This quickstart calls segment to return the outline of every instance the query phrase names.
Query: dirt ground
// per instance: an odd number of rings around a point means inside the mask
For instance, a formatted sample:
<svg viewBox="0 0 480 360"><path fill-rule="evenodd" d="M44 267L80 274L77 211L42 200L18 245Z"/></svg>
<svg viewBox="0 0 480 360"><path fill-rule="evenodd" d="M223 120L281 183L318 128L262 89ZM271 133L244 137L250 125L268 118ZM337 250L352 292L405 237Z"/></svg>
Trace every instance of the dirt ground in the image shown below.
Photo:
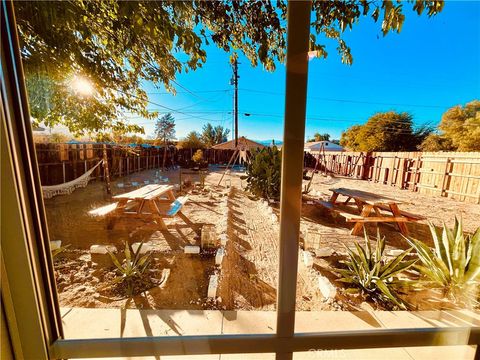
<svg viewBox="0 0 480 360"><path fill-rule="evenodd" d="M93 181L85 188L75 190L71 195L59 196L45 201L51 240L62 240L62 245L70 244L69 248L55 259L60 306L101 307L127 307L161 309L216 309L271 310L275 308L277 283L279 226L259 200L254 199L243 189L246 184L240 178L240 173L232 172L216 187L222 173L212 171L207 175L205 191L190 191L188 201L182 210L194 225L187 225L178 217L167 222L168 231L160 231L157 224L130 220L107 230L105 219L88 216L88 211L112 202L106 194L103 183ZM303 202L301 226L302 232L317 232L322 246L333 249L332 256L314 258L314 268L307 268L299 257L297 300L297 310L351 310L362 302L346 297L341 290L335 301L325 301L318 289L318 273L334 281L333 269L346 253L345 247L363 239L349 235L352 225L333 218L309 202L313 197L329 198L331 188L342 187L367 191L395 198L402 202L401 209L425 216L439 226L443 221L452 226L454 215L462 216L465 231L472 231L479 226L480 206L437 197L429 197L383 185L356 180L315 175L312 190ZM103 289L113 275L113 269L93 264L88 249L95 244L113 244L122 253L126 240L130 245L144 240L154 245L150 275L154 286L129 299ZM184 245L200 245L199 233L203 224L215 224L218 233L225 232L229 238L221 270L217 301L207 301L208 278L216 269L213 256L184 255ZM380 230L387 240L387 250L407 248L407 243L394 227L381 225ZM150 170L117 180L113 187L114 194L132 190L131 188L120 188L115 184L136 181L153 180L156 171ZM429 230L425 221L408 225L411 236L430 242ZM178 170L161 173L171 184L179 184ZM159 286L164 268L171 270L168 279ZM368 233L376 234L375 226L368 226ZM278 204L271 204L274 213L278 214ZM222 220L226 211L228 219L226 225Z"/></svg>

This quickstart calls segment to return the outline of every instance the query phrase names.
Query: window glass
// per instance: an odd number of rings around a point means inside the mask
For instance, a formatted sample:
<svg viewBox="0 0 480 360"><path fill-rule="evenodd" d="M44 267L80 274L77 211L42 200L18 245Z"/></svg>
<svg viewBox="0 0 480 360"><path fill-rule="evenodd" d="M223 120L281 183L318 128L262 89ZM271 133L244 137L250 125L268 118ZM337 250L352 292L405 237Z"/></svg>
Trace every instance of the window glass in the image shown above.
<svg viewBox="0 0 480 360"><path fill-rule="evenodd" d="M435 15L426 24L419 18L414 22L405 21L401 34L394 39L388 35L370 43L379 30L368 16L359 22L355 30L357 35L345 34L344 40L351 48L354 63L349 66L330 56L326 59L311 58L309 71L304 188L302 203L301 235L297 285L296 332L387 329L454 326L465 327L478 326L478 303L480 287L478 282L475 250L478 244L480 206L478 202L479 181L470 176L479 172L478 155L461 146L432 147L433 138L442 141L448 137L447 124L461 114L466 114L473 104L470 100L480 76L479 68L464 57L445 58L441 47L427 48L419 46L442 34L458 36L477 22L475 16L469 17L461 29L452 24L464 21L462 11L478 11L478 4L457 3ZM331 353L320 350L308 355L314 358L338 357L348 354L348 358L387 356L398 358L447 357L440 348L413 348ZM461 84L463 95L453 104L450 97L442 97L443 89L457 84L456 74L444 71L440 85L435 68L426 65L439 58L438 66L468 66L474 75L471 80ZM416 66L423 69L421 77L415 76L404 56L414 52ZM473 349L465 345L459 350L464 358L473 358ZM468 52L469 42L457 42L455 46ZM405 5L402 9L407 20L414 13ZM422 32L414 31L422 21Z"/></svg>
<svg viewBox="0 0 480 360"><path fill-rule="evenodd" d="M278 212L280 153L275 144L281 146L285 72L280 53L272 52L261 60L250 42L225 52L224 30L207 21L194 26L195 14L201 18L209 5L184 2L118 2L115 7L98 1L83 5L73 2L21 2L15 5L38 164L47 218L58 296L66 338L90 338L275 332L278 259ZM248 178L247 163L253 160L259 164L254 184ZM285 15L274 13L283 21L270 25L279 28L280 38L285 34ZM267 179L273 180L267 189L260 184ZM241 5L249 17L254 9ZM271 30L259 27L254 30L263 33ZM245 22L244 34L253 22Z"/></svg>

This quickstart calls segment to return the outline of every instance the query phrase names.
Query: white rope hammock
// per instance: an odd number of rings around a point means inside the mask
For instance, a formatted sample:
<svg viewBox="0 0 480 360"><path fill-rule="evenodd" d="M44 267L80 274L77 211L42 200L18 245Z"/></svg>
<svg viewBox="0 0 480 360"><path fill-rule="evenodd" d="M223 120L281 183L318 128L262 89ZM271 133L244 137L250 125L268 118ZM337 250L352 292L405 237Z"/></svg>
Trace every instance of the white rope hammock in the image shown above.
<svg viewBox="0 0 480 360"><path fill-rule="evenodd" d="M95 169L104 161L100 160L95 166L79 177L71 181L56 185L50 186L42 186L43 197L47 199L51 198L58 195L70 194L77 188L82 187L86 187L90 179L90 176Z"/></svg>

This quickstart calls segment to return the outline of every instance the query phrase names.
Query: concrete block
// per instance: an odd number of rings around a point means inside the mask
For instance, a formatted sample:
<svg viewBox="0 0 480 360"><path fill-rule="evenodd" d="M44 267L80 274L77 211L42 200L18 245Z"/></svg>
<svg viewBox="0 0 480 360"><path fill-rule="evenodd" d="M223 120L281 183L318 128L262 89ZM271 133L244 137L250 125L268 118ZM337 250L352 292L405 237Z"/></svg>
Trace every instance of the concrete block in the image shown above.
<svg viewBox="0 0 480 360"><path fill-rule="evenodd" d="M184 253L187 254L199 254L200 252L200 248L201 247L197 246L188 245L184 247Z"/></svg>
<svg viewBox="0 0 480 360"><path fill-rule="evenodd" d="M404 252L404 250L398 249L391 249L393 250L388 250L386 254L389 256L394 256L394 257L398 256Z"/></svg>
<svg viewBox="0 0 480 360"><path fill-rule="evenodd" d="M52 240L54 241L50 241L50 248L52 251L55 250L59 249L61 246L62 241L60 240Z"/></svg>
<svg viewBox="0 0 480 360"><path fill-rule="evenodd" d="M336 289L334 285L325 277L319 274L318 281L319 288L323 296L327 299L334 299L336 295Z"/></svg>
<svg viewBox="0 0 480 360"><path fill-rule="evenodd" d="M215 225L211 224L206 224L202 226L201 235L201 245L202 249L209 248L213 248L217 247L218 242Z"/></svg>
<svg viewBox="0 0 480 360"><path fill-rule="evenodd" d="M215 263L216 265L220 265L222 264L223 258L225 255L225 250L223 248L219 248L216 253L215 258Z"/></svg>
<svg viewBox="0 0 480 360"><path fill-rule="evenodd" d="M305 266L310 267L314 266L313 265L313 259L312 254L308 251L303 251L303 259Z"/></svg>
<svg viewBox="0 0 480 360"><path fill-rule="evenodd" d="M90 248L90 253L93 254L108 254L108 250L109 251L113 253L115 253L117 252L117 248L113 245L92 245Z"/></svg>
<svg viewBox="0 0 480 360"><path fill-rule="evenodd" d="M143 244L140 250L140 254L143 255L150 251L154 250L154 248L153 244L149 243L143 243ZM132 244L132 250L136 253L141 243L139 242Z"/></svg>
<svg viewBox="0 0 480 360"><path fill-rule="evenodd" d="M90 254L92 263L94 263L98 266L103 267L109 267L113 266L112 260L108 252L109 251L113 253L117 253L117 248L112 245L92 245L90 248Z"/></svg>
<svg viewBox="0 0 480 360"><path fill-rule="evenodd" d="M227 234L222 233L219 237L221 246L226 246L227 240L228 242L228 238Z"/></svg>
<svg viewBox="0 0 480 360"><path fill-rule="evenodd" d="M332 248L327 247L323 247L314 250L316 258L317 257L328 257L333 255L334 251Z"/></svg>
<svg viewBox="0 0 480 360"><path fill-rule="evenodd" d="M215 298L216 296L217 289L218 285L218 275L216 274L212 275L211 275L209 279L208 291L207 296L210 298Z"/></svg>

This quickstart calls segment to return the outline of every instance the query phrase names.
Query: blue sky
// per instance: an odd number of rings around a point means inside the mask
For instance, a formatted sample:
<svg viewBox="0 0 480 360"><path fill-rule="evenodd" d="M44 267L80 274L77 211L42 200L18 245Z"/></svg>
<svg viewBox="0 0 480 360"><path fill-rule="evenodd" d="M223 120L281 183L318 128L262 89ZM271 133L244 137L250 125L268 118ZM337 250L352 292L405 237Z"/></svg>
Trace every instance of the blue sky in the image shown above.
<svg viewBox="0 0 480 360"><path fill-rule="evenodd" d="M347 31L344 38L351 47L354 60L353 65L348 66L341 63L335 44L327 43L328 59L313 59L309 65L309 71L306 136L312 136L316 131L329 133L335 138L339 138L342 131L352 125L364 122L376 112L393 110L412 113L416 124L438 124L443 112L450 107L480 98L480 2L450 2L446 3L443 11L436 17L418 16L410 10L411 4L404 3L406 18L401 34L390 33L384 38L379 26L368 18L362 19L351 31ZM153 102L175 109L177 138L182 138L191 130L199 131L206 122L232 128L233 87L230 83L232 73L228 54L211 45L207 49L207 61L203 68L193 72L179 74L176 78L178 94L174 96L165 93L164 89L157 89L151 84L145 84L144 88ZM240 55L239 75L239 135L261 140L283 138L284 91L285 87L285 66L279 63L276 72L266 72L260 65L253 69L248 60ZM143 119L131 119L145 127L146 136L153 135L153 122ZM164 111L159 107L152 104L150 109Z"/></svg>

